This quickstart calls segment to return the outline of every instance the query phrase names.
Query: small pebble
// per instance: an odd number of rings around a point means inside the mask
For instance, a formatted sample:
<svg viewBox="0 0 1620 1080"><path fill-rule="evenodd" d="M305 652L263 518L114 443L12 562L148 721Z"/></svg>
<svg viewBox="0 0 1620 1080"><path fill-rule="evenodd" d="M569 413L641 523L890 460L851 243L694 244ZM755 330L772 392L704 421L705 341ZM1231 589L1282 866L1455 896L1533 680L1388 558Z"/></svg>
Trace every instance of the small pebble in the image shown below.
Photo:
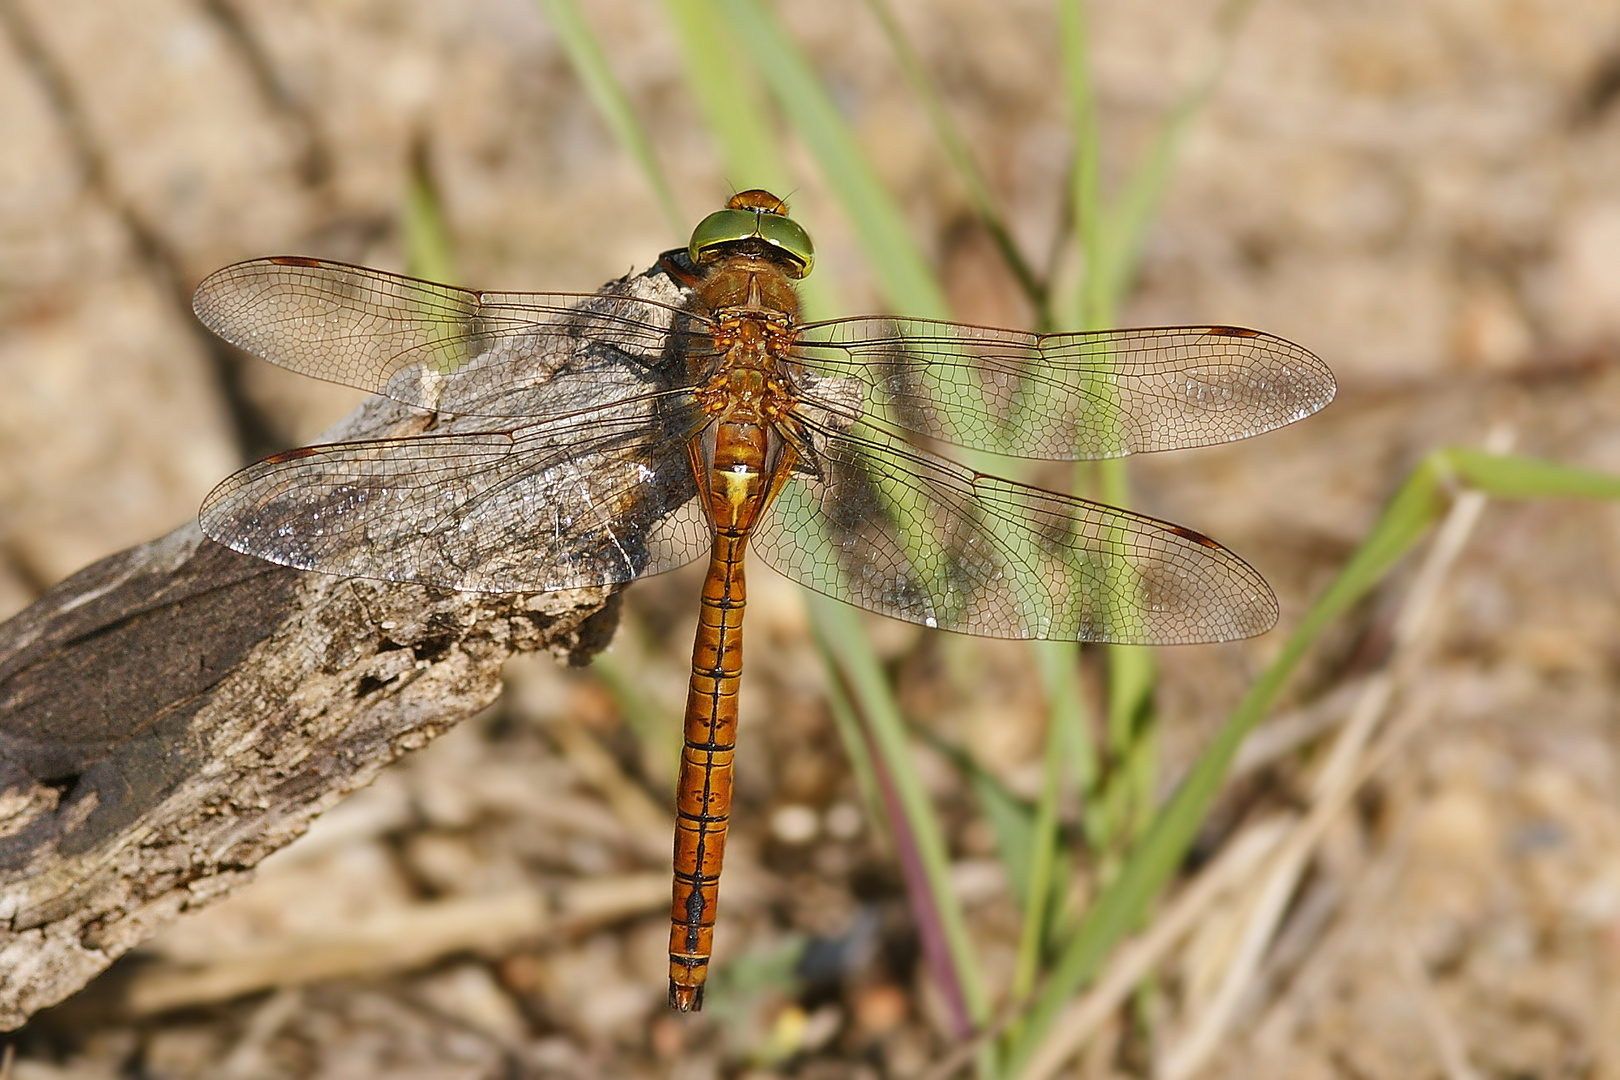
<svg viewBox="0 0 1620 1080"><path fill-rule="evenodd" d="M820 824L816 810L802 804L785 804L775 809L770 816L771 836L783 843L794 845L803 845L814 839L819 832Z"/></svg>

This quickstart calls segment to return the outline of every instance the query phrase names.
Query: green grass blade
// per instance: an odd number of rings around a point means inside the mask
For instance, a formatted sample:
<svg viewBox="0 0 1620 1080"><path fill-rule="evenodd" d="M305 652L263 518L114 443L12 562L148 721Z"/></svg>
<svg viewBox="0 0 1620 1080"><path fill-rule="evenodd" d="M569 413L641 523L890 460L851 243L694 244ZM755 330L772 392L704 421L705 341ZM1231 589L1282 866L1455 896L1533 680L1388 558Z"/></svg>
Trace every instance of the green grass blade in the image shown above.
<svg viewBox="0 0 1620 1080"><path fill-rule="evenodd" d="M1022 906L1036 853L1033 845L1036 810L1009 790L999 779L983 767L966 751L925 730L914 732L914 736L948 759L970 786L995 839L995 845L1017 902Z"/></svg>
<svg viewBox="0 0 1620 1080"><path fill-rule="evenodd" d="M817 624L812 624L813 637L828 677L827 694L828 705L856 778L858 788L872 821L882 821L884 814L866 738L861 729L861 722L844 680L840 678L836 658L825 645L825 637Z"/></svg>
<svg viewBox="0 0 1620 1080"><path fill-rule="evenodd" d="M679 209L652 147L604 53L574 0L534 0L557 35L573 68L614 137L638 165L652 190L675 237L684 242L690 224Z"/></svg>
<svg viewBox="0 0 1620 1080"><path fill-rule="evenodd" d="M772 124L762 105L765 95L747 70L737 62L736 46L727 23L721 19L713 0L664 0L663 6L680 43L687 79L707 129L717 140L728 179L740 190L758 186L777 193L786 193L792 186L776 145Z"/></svg>
<svg viewBox="0 0 1620 1080"><path fill-rule="evenodd" d="M1090 43L1083 0L1058 0L1057 27L1063 86L1069 109L1074 145L1066 217L1073 225L1080 276L1075 290L1058 295L1053 311L1060 327L1078 329L1094 328L1112 323L1112 312L1098 296L1105 265L1103 254L1104 233L1099 120L1090 66ZM1102 776L1083 725L1068 738L1077 774L1081 819L1091 848L1101 856L1114 848L1124 826L1114 805L1120 792L1112 779ZM1146 701L1155 677L1149 649L1103 647L1109 674L1103 731L1111 759L1121 755L1119 742L1140 710L1132 703ZM1109 461L1076 466L1073 490L1084 491L1095 482L1103 499L1125 505L1125 475L1123 462ZM1021 1025L1008 1034L1008 1044L1016 1049L1031 1036L1026 1025ZM1068 645L1066 665L1071 672L1078 663L1078 648Z"/></svg>
<svg viewBox="0 0 1620 1080"><path fill-rule="evenodd" d="M619 713L634 734L641 751L641 766L648 781L664 792L674 790L677 780L677 764L680 759L681 741L679 728L670 723L668 714L642 690L642 682L636 675L636 665L611 652L603 652L592 658L589 671L608 693ZM626 633L622 624L617 635Z"/></svg>
<svg viewBox="0 0 1620 1080"><path fill-rule="evenodd" d="M1249 6L1248 0L1235 0L1217 17L1220 45L1203 75L1181 96L1160 125L1149 151L1137 162L1114 198L1105 200L1101 193L1099 124L1089 64L1089 39L1081 0L1065 0L1060 6L1060 45L1076 146L1072 196L1083 272L1076 294L1066 307L1085 329L1111 325L1135 271L1143 237L1157 212L1172 175L1174 162L1190 123L1204 105L1225 67L1231 41ZM1131 836L1156 785L1151 696L1157 673L1150 649L1108 647L1109 689L1106 730L1111 757L1127 765L1111 781L1104 799L1115 838ZM1103 501L1128 505L1125 463L1111 460L1094 466Z"/></svg>
<svg viewBox="0 0 1620 1080"><path fill-rule="evenodd" d="M424 145L419 142L413 147L401 215L401 231L405 249L406 273L437 282L452 283L457 281L451 242L438 190L434 184ZM431 345L433 370L445 375L457 370L470 358L464 340L452 328L435 335ZM428 317L428 312L418 310L417 315Z"/></svg>
<svg viewBox="0 0 1620 1080"><path fill-rule="evenodd" d="M887 773L927 881L927 893L944 936L954 974L968 1018L977 1027L989 1018L989 995L979 971L963 911L951 887L949 877L950 864L945 837L915 769L911 766L908 732L881 668L859 629L857 614L848 606L812 593L805 596L819 644L826 651L859 707L878 767Z"/></svg>
<svg viewBox="0 0 1620 1080"><path fill-rule="evenodd" d="M1011 1075L1018 1075L1066 1002L1093 977L1111 949L1143 920L1155 897L1175 872L1215 796L1236 751L1312 643L1329 624L1380 580L1390 567L1433 524L1443 504L1435 488L1432 466L1416 471L1389 505L1362 545L1289 638L1278 657L1254 684L1200 757L1108 887L1104 889L1058 957L1047 982L1035 1000L1011 1052Z"/></svg>
<svg viewBox="0 0 1620 1080"><path fill-rule="evenodd" d="M1045 835L1048 826L1041 819L1043 808L1038 802L1033 811L985 770L975 764L967 773L977 804L994 837L997 853L1001 861L1017 904L1025 907L1032 887L1049 888L1051 856Z"/></svg>
<svg viewBox="0 0 1620 1080"><path fill-rule="evenodd" d="M895 309L913 315L938 318L948 315L944 294L907 227L900 209L885 187L811 64L760 0L718 0L728 22L782 110L805 143L854 226L857 237L887 299Z"/></svg>
<svg viewBox="0 0 1620 1080"><path fill-rule="evenodd" d="M1160 207L1174 171L1174 165L1189 126L1205 106L1226 69L1235 38L1253 5L1253 0L1230 0L1216 16L1217 43L1205 68L1175 102L1159 126L1148 149L1136 163L1099 225L1103 234L1098 243L1099 267L1090 302L1098 316L1116 311L1134 275L1145 236Z"/></svg>
<svg viewBox="0 0 1620 1080"><path fill-rule="evenodd" d="M402 229L406 258L406 272L414 276L438 282L453 283L457 277L448 229L444 219L441 202L428 165L425 148L419 144L413 151L402 218Z"/></svg>
<svg viewBox="0 0 1620 1080"><path fill-rule="evenodd" d="M1052 328L1048 288L1018 248L991 194L989 186L966 141L950 117L939 94L886 0L866 0L868 5L890 44L901 72L913 94L925 110L938 142L961 182L970 206L990 236L1002 260L1014 277L1036 314L1037 330L1045 331Z"/></svg>
<svg viewBox="0 0 1620 1080"><path fill-rule="evenodd" d="M1106 207L1101 188L1100 126L1090 66L1090 43L1083 0L1061 0L1058 9L1058 30L1064 82L1075 146L1070 195L1081 273L1075 291L1061 301L1061 316L1069 328L1092 329L1114 324L1114 302L1131 270L1109 257L1110 207ZM1103 729L1108 759L1133 764L1133 769L1112 771L1083 812L1091 825L1090 838L1104 850L1117 849L1128 837L1152 793L1151 746L1139 740L1151 737L1151 694L1157 676L1151 650L1140 647L1104 646L1108 691ZM1074 489L1082 492L1095 483L1102 501L1123 506L1129 504L1124 461L1112 460L1076 465Z"/></svg>
<svg viewBox="0 0 1620 1080"><path fill-rule="evenodd" d="M1568 466L1524 456L1500 454L1469 448L1452 448L1437 453L1437 467L1454 479L1494 497L1511 499L1557 497L1613 500L1620 497L1620 478L1608 473Z"/></svg>
<svg viewBox="0 0 1620 1080"><path fill-rule="evenodd" d="M1467 449L1451 449L1432 453L1405 480L1356 551L1290 635L1276 659L1253 684L1156 818L1116 879L1105 890L1062 951L1047 984L1036 999L1011 1056L1011 1075L1017 1075L1066 1001L1095 974L1110 949L1138 924L1180 863L1223 782L1235 754L1322 631L1376 586L1402 556L1429 531L1444 513L1457 480L1463 480L1490 494L1517 498L1571 496L1620 500L1620 477L1526 458Z"/></svg>
<svg viewBox="0 0 1620 1080"><path fill-rule="evenodd" d="M664 0L666 12L679 40L687 77L706 127L720 145L727 176L736 191L759 186L779 194L789 195L796 189L775 137L779 126L765 105L766 100L727 22L721 18L713 0ZM808 321L830 318L844 310L829 276L813 274L797 284L803 310ZM814 236L813 222L806 225Z"/></svg>
<svg viewBox="0 0 1620 1080"><path fill-rule="evenodd" d="M1048 919L1055 909L1054 897L1061 851L1058 814L1063 771L1069 734L1064 728L1071 717L1083 719L1083 703L1074 674L1075 650L1060 643L1039 643L1031 646L1048 699L1046 744L1043 753L1042 783L1030 831L1027 876L1021 888L1015 885L1015 895L1023 913L1009 996L1013 1000L1025 999L1033 990L1048 938Z"/></svg>
<svg viewBox="0 0 1620 1080"><path fill-rule="evenodd" d="M966 928L966 918L951 888L944 833L910 758L905 724L889 684L854 610L843 604L805 590L804 597L812 632L828 674L829 705L873 818L888 823L929 969L933 972L959 1032L963 1036L987 1022L988 998ZM998 787L993 807L1005 811L992 819L1001 825L997 839L1021 840L1014 799ZM986 1042L974 1055L980 1077L994 1076L994 1049ZM985 799L992 782L968 767L976 791Z"/></svg>
<svg viewBox="0 0 1620 1080"><path fill-rule="evenodd" d="M1101 252L1100 138L1089 61L1089 45L1083 0L1060 0L1058 7L1058 29L1064 88L1068 103L1075 144L1069 198L1081 265L1077 291L1063 298L1058 315L1062 327L1076 329L1097 328L1097 305L1089 293L1103 263Z"/></svg>
<svg viewBox="0 0 1620 1080"><path fill-rule="evenodd" d="M1108 676L1104 727L1106 745L1112 766L1096 793L1107 833L1096 838L1103 846L1102 853L1117 852L1133 840L1149 813L1156 788L1157 727L1154 721L1153 695L1158 675L1152 647L1107 644L1103 651Z"/></svg>

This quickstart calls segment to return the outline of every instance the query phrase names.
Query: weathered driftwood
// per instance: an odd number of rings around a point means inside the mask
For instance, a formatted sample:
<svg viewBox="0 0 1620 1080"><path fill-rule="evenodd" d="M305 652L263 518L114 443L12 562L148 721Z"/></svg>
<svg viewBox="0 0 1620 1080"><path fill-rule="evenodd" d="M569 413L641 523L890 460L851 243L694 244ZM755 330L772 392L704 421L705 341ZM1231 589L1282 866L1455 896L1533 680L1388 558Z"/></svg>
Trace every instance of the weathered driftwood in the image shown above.
<svg viewBox="0 0 1620 1080"><path fill-rule="evenodd" d="M543 649L579 661L604 646L617 622L612 589L509 596L466 593L292 571L222 548L189 523L168 536L108 558L56 586L0 629L0 1029L9 1029L77 990L120 955L166 923L242 884L258 861L302 834L314 816L371 780L382 767L486 706L498 695L502 662L515 652ZM332 440L406 433L424 426L422 415L383 399L372 399L327 435ZM652 272L608 288L669 291L668 279Z"/></svg>

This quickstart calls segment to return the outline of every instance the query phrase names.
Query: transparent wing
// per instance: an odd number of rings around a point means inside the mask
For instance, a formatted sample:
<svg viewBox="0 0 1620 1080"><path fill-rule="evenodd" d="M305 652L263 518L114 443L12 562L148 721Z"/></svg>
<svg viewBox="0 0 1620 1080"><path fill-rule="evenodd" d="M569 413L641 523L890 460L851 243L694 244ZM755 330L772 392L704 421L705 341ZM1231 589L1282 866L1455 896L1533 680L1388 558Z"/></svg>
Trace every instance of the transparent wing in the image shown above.
<svg viewBox="0 0 1620 1080"><path fill-rule="evenodd" d="M1322 361L1299 345L1258 331L1220 326L1130 329L1043 335L919 319L864 317L805 325L793 351L806 370L823 377L859 380L867 389L866 408L875 422L886 422L911 433L1008 456L1054 459L1098 458L1227 442L1258 434L1301 419L1330 402L1336 389L1332 374Z"/></svg>
<svg viewBox="0 0 1620 1080"><path fill-rule="evenodd" d="M847 603L913 623L983 636L1163 644L1216 641L1246 637L1268 630L1278 618L1275 598L1259 574L1234 554L1198 533L1162 521L979 473L909 446L896 436L863 425L845 432L800 417L812 454L786 484L758 526L751 546L768 564L797 582Z"/></svg>
<svg viewBox="0 0 1620 1080"><path fill-rule="evenodd" d="M624 403L553 422L505 431L460 432L306 447L273 456L227 478L207 498L198 516L205 534L238 551L301 569L478 591L543 591L615 584L672 569L709 550L710 534L684 447L703 421L689 394L669 394Z"/></svg>
<svg viewBox="0 0 1620 1080"><path fill-rule="evenodd" d="M210 275L197 288L192 303L199 320L225 340L284 368L385 395L414 406L453 413L530 418L568 414L615 400L615 386L622 380L640 381L648 370L666 370L666 389L685 379L685 365L667 363L670 357L703 349L702 319L679 311L679 287L667 283L667 303L611 290L593 294L475 292L349 265L294 256L241 262Z"/></svg>

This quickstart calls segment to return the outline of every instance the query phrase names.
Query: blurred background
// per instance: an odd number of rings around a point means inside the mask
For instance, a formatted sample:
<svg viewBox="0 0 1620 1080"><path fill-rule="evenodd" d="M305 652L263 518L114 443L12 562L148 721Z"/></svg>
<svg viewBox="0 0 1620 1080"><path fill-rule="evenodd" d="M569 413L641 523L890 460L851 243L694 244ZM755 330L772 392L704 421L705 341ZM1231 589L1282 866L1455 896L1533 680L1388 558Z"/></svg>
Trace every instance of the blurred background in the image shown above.
<svg viewBox="0 0 1620 1080"><path fill-rule="evenodd" d="M0 0L0 618L87 563L180 526L212 485L253 456L314 439L359 397L230 353L190 318L189 291L209 270L252 255L299 253L405 270L412 200L431 193L459 282L483 288L585 290L646 265L753 175L731 175L698 104L670 5L598 0L582 12L670 184L671 213L604 122L543 6L520 0L125 0ZM799 593L754 564L735 823L709 1010L694 1019L664 1013L669 793L699 577L679 572L630 589L624 628L596 672L514 661L504 702L401 763L262 869L259 881L154 940L121 975L146 989L100 1007L64 1005L21 1032L16 1076L919 1076L960 1042L922 958L892 844L846 764ZM1334 367L1341 396L1322 416L1247 443L1131 462L1132 505L1214 535L1257 566L1280 594L1283 629L1253 642L1158 651L1153 785L1167 792L1424 455L1440 447L1490 445L1571 465L1620 471L1620 11L1610 0L1371 0L1355 3L1094 0L1084 5L1103 183L1119 182L1191 100L1118 322L1253 325L1302 343ZM1232 981L1248 897L1229 895L1059 1062L1064 1076L1620 1076L1620 708L1620 511L1608 503L1529 500L1487 504L1434 597L1422 650L1397 673L1391 709L1415 730L1317 831L1306 872L1246 978ZM951 878L997 1009L1017 965L1020 910L979 783L1027 803L1042 785L1042 686L1027 651L871 620L866 630L917 736L916 761L949 843ZM1071 183L1076 137L1053 3L892 0L892 15L970 151L1018 251L1060 283L1073 279ZM873 6L854 0L760 6L810 61L961 320L1026 328L1038 317L946 156ZM1388 651L1416 559L1333 626L1289 689L1275 746L1254 752L1221 799L1187 873L1257 814L1302 803L1317 746ZM845 315L889 306L833 180L782 119L786 195L817 244L818 301ZM320 944L356 935L433 935L412 918L426 908L463 920L434 947L335 962ZM209 971L271 956L259 984L209 982ZM546 895L562 914L540 928L501 903ZM1101 869L1074 843L1076 904Z"/></svg>

